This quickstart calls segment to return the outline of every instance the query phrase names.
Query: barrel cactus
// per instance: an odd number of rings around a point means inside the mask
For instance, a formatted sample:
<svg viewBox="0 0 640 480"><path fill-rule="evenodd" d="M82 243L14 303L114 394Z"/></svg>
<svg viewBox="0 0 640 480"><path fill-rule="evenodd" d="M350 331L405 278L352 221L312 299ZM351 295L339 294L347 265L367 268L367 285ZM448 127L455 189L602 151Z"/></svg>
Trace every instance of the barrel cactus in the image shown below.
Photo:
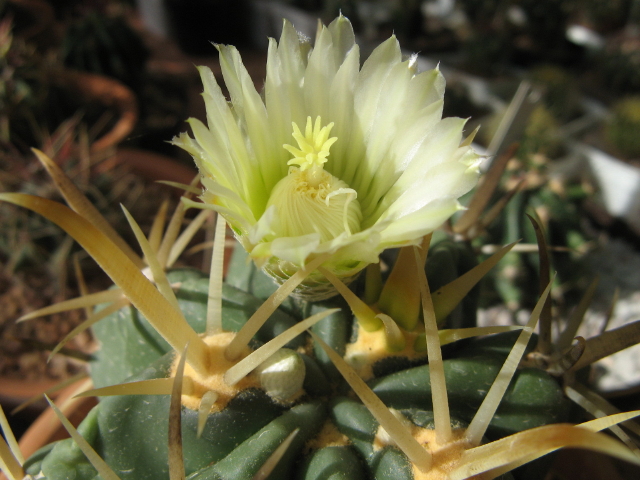
<svg viewBox="0 0 640 480"><path fill-rule="evenodd" d="M162 241L155 230L147 240L131 218L145 261L91 215L86 203L75 195L66 195L72 209L24 194L0 194L0 199L21 205L48 217L74 236L112 278L117 287L58 308L97 305L89 321L102 347L92 362L91 373L99 403L69 439L47 446L22 465L4 450L2 457L12 478L139 479L360 479L511 478L510 470L564 446L583 446L640 464L624 445L595 431L635 416L632 412L577 426L561 423L571 419L571 406L561 383L579 360L569 340L569 356L532 336L538 318L549 319L544 308L548 286L525 328L477 328L473 287L512 245L480 263L467 243L442 240L429 247L433 229L460 207L456 199L475 184L477 156L461 136L462 122L439 119L443 84L438 71L417 76L411 61L402 63L395 39L383 44L360 71L349 22L341 17L327 28L321 26L314 51L287 25L279 45L271 44L265 97L269 120L260 114L265 104L253 89L235 50L220 46L223 71L234 103L231 110L209 72L203 71L212 130L192 121L195 139L184 136L178 141L196 156L205 189L201 202L182 202L218 211L211 275L170 267L181 249L177 230L183 210L180 206ZM224 283L222 277L225 218L240 241ZM464 238L479 217L481 199L456 222L458 237ZM327 188L319 203L298 211L287 182L314 200ZM379 254L389 246L401 247L389 272L382 272ZM330 88L321 99L296 89L317 80L314 88ZM263 127L293 124L293 133L274 132L275 140L264 135ZM356 85L374 98L349 97ZM63 191L74 191L49 164ZM293 102L290 109L268 107L271 102ZM434 200L423 191L428 186L443 196ZM516 369L525 353L531 366ZM340 209L328 212L334 197ZM426 106L414 105L417 92ZM287 212L309 217L292 220ZM310 75L296 78L303 66ZM350 209L357 195L359 212ZM388 105L401 101L403 111ZM304 109L293 104L298 95Z"/></svg>

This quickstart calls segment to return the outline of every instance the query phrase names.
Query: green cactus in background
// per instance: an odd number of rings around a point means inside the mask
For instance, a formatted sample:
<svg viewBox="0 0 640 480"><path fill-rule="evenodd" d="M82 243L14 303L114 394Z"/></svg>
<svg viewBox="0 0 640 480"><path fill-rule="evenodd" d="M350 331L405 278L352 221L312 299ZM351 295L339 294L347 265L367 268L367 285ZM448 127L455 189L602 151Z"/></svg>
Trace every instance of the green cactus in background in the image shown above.
<svg viewBox="0 0 640 480"><path fill-rule="evenodd" d="M564 122L570 120L579 113L580 105L580 93L575 87L575 79L565 70L559 67L552 65L542 65L533 69L529 75L532 82L542 90L542 96L544 104L557 120Z"/></svg>
<svg viewBox="0 0 640 480"><path fill-rule="evenodd" d="M488 72L501 73L511 65L529 66L541 62L550 62L565 63L574 60L565 35L572 1L562 0L511 0L507 1L485 0L464 0L460 5L469 20L468 29L471 33L465 33L463 52L465 59L465 65L484 75Z"/></svg>
<svg viewBox="0 0 640 480"><path fill-rule="evenodd" d="M537 154L545 155L554 158L561 152L562 144L561 138L558 133L559 127L559 123L549 109L542 105L538 105L531 114L523 135L519 149L517 153L519 158L526 158L530 155Z"/></svg>
<svg viewBox="0 0 640 480"><path fill-rule="evenodd" d="M533 157L537 155L545 157L557 158L562 152L562 139L559 133L560 125L558 120L546 105L540 104L535 107L529 118L522 136L519 141L519 147L515 155L519 159L527 164L534 163ZM486 145L490 144L492 136L495 134L504 116L505 110L493 113L489 116L486 122L482 125L483 129L479 135L481 141Z"/></svg>
<svg viewBox="0 0 640 480"><path fill-rule="evenodd" d="M607 141L627 158L636 158L640 156L640 140L638 133L640 126L640 96L630 96L622 99L615 104L612 109L610 118L606 126L605 134Z"/></svg>
<svg viewBox="0 0 640 480"><path fill-rule="evenodd" d="M92 363L91 373L100 402L69 439L45 447L21 465L0 442L0 454L13 480L26 475L48 479L229 479L418 479L513 478L509 471L564 446L585 447L640 464L629 448L596 431L634 417L638 412L610 416L578 426L557 423L572 420L570 398L584 406L587 395L572 373L619 348L620 337L637 343L638 325L610 333L616 337L572 343L574 323L555 343L551 341L551 315L546 303L551 287L543 233L534 222L541 259L542 291L526 327L476 327L477 284L514 245L508 245L481 262L470 244L501 211L493 207L484 213L506 162L497 161L463 212L449 227L455 238L432 242L433 230L460 207L456 199L471 189L477 178L477 156L462 135L463 120L440 119L444 86L438 70L417 74L412 60L404 62L395 38L382 44L361 69L349 21L341 17L320 31L314 52L287 23L279 46L273 40L264 98L258 95L234 48L220 46L222 68L233 100L230 107L208 69L202 69L210 125L191 120L194 138L184 135L177 141L197 158L205 188L199 203L185 197L165 230L161 215L146 238L131 216L125 212L143 253L139 255L89 209L88 202L40 152L72 208L26 194L0 193L0 200L26 207L54 221L77 240L115 282L115 288L58 305L54 310L94 306L95 310L79 330L91 326L102 346ZM218 211L210 274L171 268L190 238L209 215L208 208ZM237 247L224 283L222 274L226 219L245 250ZM205 208L180 236L185 204ZM389 246L399 247L395 261L384 264L378 257ZM325 95L323 102L302 88ZM187 196L200 192L186 185ZM540 337L532 335L540 319Z"/></svg>
<svg viewBox="0 0 640 480"><path fill-rule="evenodd" d="M130 146L137 145L146 149L163 150L157 145L166 145L165 140L179 131L178 126L184 120L189 102L185 80L179 76L168 72L147 69L147 62L150 52L139 33L131 27L124 16L105 13L90 12L71 21L66 29L60 49L60 57L64 66L70 69L88 72L114 78L130 88L135 93L139 109L139 120L135 129L142 135L133 135L127 139Z"/></svg>
<svg viewBox="0 0 640 480"><path fill-rule="evenodd" d="M48 94L46 62L38 53L34 46L13 35L11 18L5 17L0 23L0 140L4 143L14 142L19 144L23 142L33 142L34 138L32 131L44 113L42 106L44 100Z"/></svg>
<svg viewBox="0 0 640 480"><path fill-rule="evenodd" d="M61 56L63 64L67 67L83 71L100 74L118 79L136 92L140 89L145 69L145 63L149 55L148 50L137 33L132 30L122 17L110 17L104 14L96 13L90 13L70 24L65 33L61 47Z"/></svg>

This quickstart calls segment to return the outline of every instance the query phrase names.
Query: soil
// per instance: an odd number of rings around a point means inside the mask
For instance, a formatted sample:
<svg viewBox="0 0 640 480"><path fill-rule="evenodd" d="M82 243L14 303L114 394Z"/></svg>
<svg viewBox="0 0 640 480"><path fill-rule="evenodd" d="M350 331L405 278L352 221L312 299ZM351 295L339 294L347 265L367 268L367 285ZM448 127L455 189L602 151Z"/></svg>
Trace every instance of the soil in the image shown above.
<svg viewBox="0 0 640 480"><path fill-rule="evenodd" d="M33 269L10 275L3 271L0 275L0 376L30 381L55 380L62 380L85 369L84 362L66 355L56 355L47 363L48 351L37 347L54 345L83 320L81 311L76 310L19 323L14 322L17 318L29 312L46 306L61 300L55 284L43 269ZM75 337L66 345L69 349L89 353L92 348L92 338L87 331Z"/></svg>

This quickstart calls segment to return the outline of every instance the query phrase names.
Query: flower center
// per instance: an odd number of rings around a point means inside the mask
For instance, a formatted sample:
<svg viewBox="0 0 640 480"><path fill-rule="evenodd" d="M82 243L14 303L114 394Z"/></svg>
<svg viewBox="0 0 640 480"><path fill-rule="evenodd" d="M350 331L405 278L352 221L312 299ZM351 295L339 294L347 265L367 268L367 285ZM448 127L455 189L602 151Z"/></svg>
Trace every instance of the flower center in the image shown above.
<svg viewBox="0 0 640 480"><path fill-rule="evenodd" d="M273 233L278 237L288 237L319 233L322 241L328 241L344 233L348 235L359 232L362 215L356 191L348 187L346 183L324 170L323 165L327 162L330 148L338 137L329 138L333 123L322 127L321 118L317 117L314 125L308 116L304 136L296 123L292 123L293 129L293 138L298 142L298 148L288 145L282 145L295 157L287 162L291 166L287 176L280 180L273 189L267 206L276 205L279 219Z"/></svg>
<svg viewBox="0 0 640 480"><path fill-rule="evenodd" d="M323 172L324 174L323 165L326 163L330 148L337 139L337 137L328 138L334 123L321 127L321 117L317 116L313 129L311 117L307 117L307 121L304 136L296 123L292 121L293 131L292 135L298 144L299 148L286 144L282 146L295 157L287 162L288 165L298 165L301 172L307 171L307 179L310 188L317 188L324 179Z"/></svg>

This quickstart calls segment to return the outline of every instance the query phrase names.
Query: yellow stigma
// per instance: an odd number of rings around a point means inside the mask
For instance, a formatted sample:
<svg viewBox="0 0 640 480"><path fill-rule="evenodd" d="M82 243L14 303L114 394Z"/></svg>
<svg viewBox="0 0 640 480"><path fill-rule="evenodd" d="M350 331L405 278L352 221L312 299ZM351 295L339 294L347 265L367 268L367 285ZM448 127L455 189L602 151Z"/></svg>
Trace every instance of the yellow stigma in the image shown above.
<svg viewBox="0 0 640 480"><path fill-rule="evenodd" d="M334 126L333 122L323 127L320 115L316 118L314 126L310 115L307 119L304 136L296 123L292 122L293 131L292 135L297 142L299 148L286 144L282 146L295 157L288 161L287 165L297 165L300 171L304 171L309 170L309 176L312 186L316 186L320 179L324 163L326 163L330 148L337 139L337 137L329 137L331 130Z"/></svg>

